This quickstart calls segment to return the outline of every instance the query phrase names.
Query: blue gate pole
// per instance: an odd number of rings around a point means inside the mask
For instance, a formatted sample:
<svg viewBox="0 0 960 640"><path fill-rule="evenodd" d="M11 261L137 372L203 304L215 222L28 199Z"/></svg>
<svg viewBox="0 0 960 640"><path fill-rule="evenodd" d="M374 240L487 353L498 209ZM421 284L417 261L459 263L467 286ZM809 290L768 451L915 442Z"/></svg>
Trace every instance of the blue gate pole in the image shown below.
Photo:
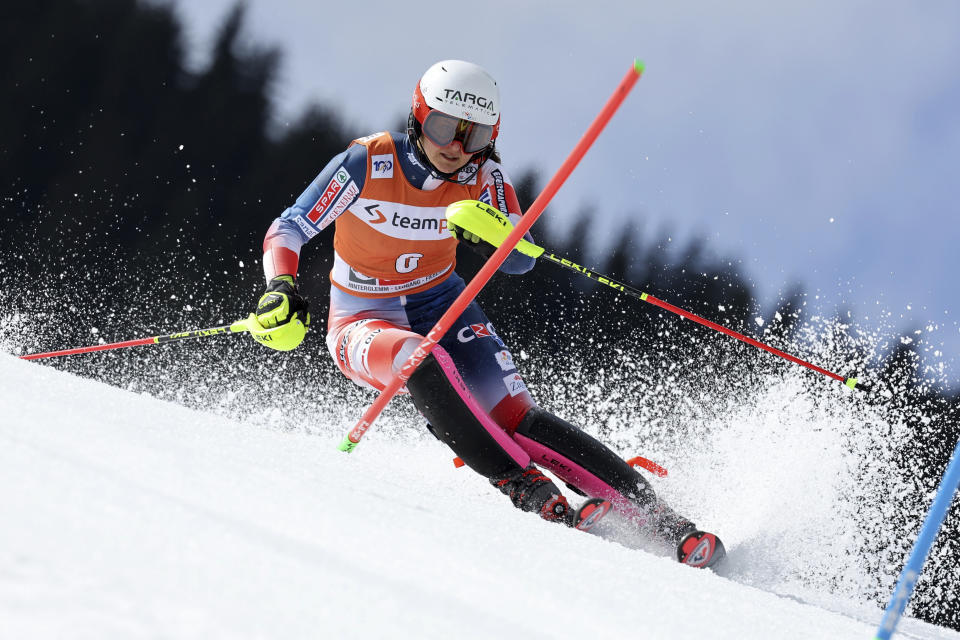
<svg viewBox="0 0 960 640"><path fill-rule="evenodd" d="M944 520L960 482L960 441L958 441L941 483L906 564L902 571L878 629L875 640L890 640L910 598L931 547Z"/></svg>

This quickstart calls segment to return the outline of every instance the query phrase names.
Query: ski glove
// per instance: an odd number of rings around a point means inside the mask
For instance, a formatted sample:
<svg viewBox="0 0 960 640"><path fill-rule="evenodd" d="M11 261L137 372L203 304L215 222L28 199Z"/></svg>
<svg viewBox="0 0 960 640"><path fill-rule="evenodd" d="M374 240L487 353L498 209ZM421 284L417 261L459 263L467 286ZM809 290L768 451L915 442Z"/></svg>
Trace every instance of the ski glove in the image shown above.
<svg viewBox="0 0 960 640"><path fill-rule="evenodd" d="M265 292L259 300L255 315L256 321L264 331L251 331L251 335L260 343L276 350L287 351L296 348L303 340L310 323L309 304L298 292L293 275L280 275L270 281Z"/></svg>
<svg viewBox="0 0 960 640"><path fill-rule="evenodd" d="M479 236L465 229L449 223L449 228L452 234L462 243L483 257L488 258L496 251L497 247L489 243Z"/></svg>

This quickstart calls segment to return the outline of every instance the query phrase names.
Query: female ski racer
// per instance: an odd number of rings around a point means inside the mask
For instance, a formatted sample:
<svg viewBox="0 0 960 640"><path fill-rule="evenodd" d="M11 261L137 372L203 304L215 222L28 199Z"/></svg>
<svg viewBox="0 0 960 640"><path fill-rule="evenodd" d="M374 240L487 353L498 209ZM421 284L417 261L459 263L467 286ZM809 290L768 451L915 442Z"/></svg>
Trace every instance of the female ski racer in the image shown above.
<svg viewBox="0 0 960 640"><path fill-rule="evenodd" d="M448 226L444 208L457 201L478 200L499 209L515 224L521 214L516 194L495 149L500 123L500 101L498 85L486 71L472 63L448 59L429 67L415 88L406 133L381 132L360 138L331 160L298 199L271 224L264 241L264 271L268 284L255 313L264 333L252 332L264 345L288 351L301 343L310 320L307 303L297 291L296 275L301 247L326 227L334 223L334 259L326 345L340 370L357 384L381 391L466 285L454 269L458 238L488 256L495 248L469 232ZM701 531L660 501L644 478L610 449L574 426L537 405L531 397L509 351L478 304L474 300L405 385L416 407L428 421L427 427L465 463L510 497L516 508L537 513L546 520L574 524L572 509L559 489L536 465L546 468L580 493L606 500L650 535L677 548L678 560L696 566L712 566L724 556L723 545L715 535ZM532 269L535 260L514 250L499 270L519 275Z"/></svg>

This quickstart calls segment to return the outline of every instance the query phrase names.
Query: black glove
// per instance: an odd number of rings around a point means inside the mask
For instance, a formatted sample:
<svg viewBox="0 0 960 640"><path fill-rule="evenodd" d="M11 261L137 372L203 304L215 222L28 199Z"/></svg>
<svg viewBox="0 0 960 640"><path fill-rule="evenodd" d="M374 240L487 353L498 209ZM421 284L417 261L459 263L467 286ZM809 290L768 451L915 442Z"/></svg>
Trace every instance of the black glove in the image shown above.
<svg viewBox="0 0 960 640"><path fill-rule="evenodd" d="M466 246L486 259L490 257L496 251L497 247L482 239L481 237L455 225L452 224L448 227L455 237Z"/></svg>
<svg viewBox="0 0 960 640"><path fill-rule="evenodd" d="M298 316L305 326L309 326L310 321L309 306L308 302L298 293L293 275L278 275L269 282L266 290L259 300L256 312L256 317L261 326L265 328L273 328L290 322L293 318Z"/></svg>

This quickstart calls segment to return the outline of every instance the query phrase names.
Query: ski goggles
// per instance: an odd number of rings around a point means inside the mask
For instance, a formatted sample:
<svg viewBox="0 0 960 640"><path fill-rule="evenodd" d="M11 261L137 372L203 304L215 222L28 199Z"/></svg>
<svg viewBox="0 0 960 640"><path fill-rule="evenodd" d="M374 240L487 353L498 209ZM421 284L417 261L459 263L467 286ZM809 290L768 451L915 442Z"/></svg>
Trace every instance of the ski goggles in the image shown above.
<svg viewBox="0 0 960 640"><path fill-rule="evenodd" d="M460 142L464 152L472 154L481 151L489 145L493 137L494 131L494 126L475 123L433 110L427 114L422 125L422 130L429 140L440 147L445 147L456 140Z"/></svg>

